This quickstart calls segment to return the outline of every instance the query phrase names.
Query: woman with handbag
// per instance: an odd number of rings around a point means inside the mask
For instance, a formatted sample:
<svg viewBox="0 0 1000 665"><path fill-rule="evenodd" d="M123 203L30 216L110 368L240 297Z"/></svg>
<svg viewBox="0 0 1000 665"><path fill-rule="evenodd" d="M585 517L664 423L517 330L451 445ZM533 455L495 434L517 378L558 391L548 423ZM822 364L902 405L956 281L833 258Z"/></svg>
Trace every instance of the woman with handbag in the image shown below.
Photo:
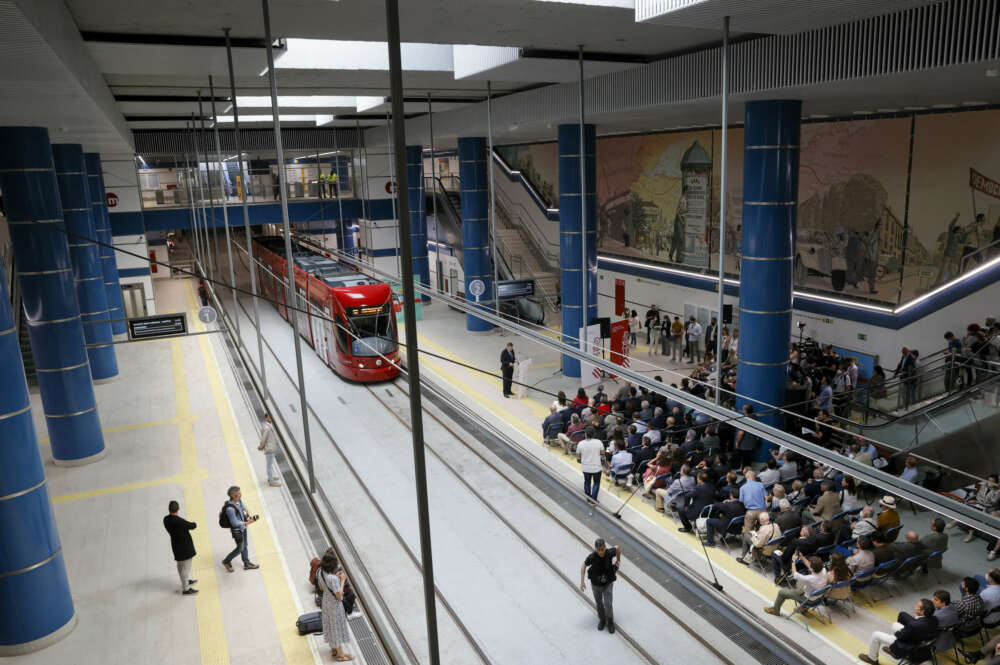
<svg viewBox="0 0 1000 665"><path fill-rule="evenodd" d="M343 605L344 587L346 583L346 575L340 567L336 555L328 551L321 561L320 572L317 578L323 593L322 608L322 621L324 638L332 650L333 657L336 661L341 662L353 660L353 656L346 653L345 648L349 639L347 627L346 613Z"/></svg>
<svg viewBox="0 0 1000 665"><path fill-rule="evenodd" d="M653 490L664 485L666 480L656 480L660 476L670 472L671 466L670 451L664 448L659 452L654 460L648 464L642 476L643 484L645 491L644 496L647 498L653 498Z"/></svg>

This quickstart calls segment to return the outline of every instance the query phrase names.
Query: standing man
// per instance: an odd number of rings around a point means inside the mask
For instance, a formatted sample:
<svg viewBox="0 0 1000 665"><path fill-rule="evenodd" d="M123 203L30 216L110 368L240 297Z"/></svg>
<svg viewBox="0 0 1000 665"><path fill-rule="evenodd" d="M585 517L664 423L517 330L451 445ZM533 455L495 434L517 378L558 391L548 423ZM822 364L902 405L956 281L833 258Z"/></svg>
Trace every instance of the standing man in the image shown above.
<svg viewBox="0 0 1000 665"><path fill-rule="evenodd" d="M916 360L909 348L904 346L901 350L901 357L894 372L895 377L900 378L903 389L901 392L902 406L904 407L908 406L916 401Z"/></svg>
<svg viewBox="0 0 1000 665"><path fill-rule="evenodd" d="M221 562L228 572L234 572L231 562L237 555L241 555L245 570L251 570L259 568L257 564L250 561L248 551L248 535L247 526L257 521L259 516L250 516L245 506L241 500L241 489L237 486L232 486L227 490L228 499L223 508L223 514L220 518L220 526L223 522L223 518L227 521L236 546Z"/></svg>
<svg viewBox="0 0 1000 665"><path fill-rule="evenodd" d="M717 348L718 332L718 325L716 317L712 317L710 323L707 328L705 334L705 350L706 356L710 353L714 354Z"/></svg>
<svg viewBox="0 0 1000 665"><path fill-rule="evenodd" d="M660 324L660 313L656 304L652 304L645 314L645 319L644 323L647 333L647 345L651 345L651 340L652 332L654 327L659 328Z"/></svg>
<svg viewBox="0 0 1000 665"><path fill-rule="evenodd" d="M209 304L209 293L205 282L201 280L198 287L198 294L201 300L202 307L207 307Z"/></svg>
<svg viewBox="0 0 1000 665"><path fill-rule="evenodd" d="M199 591L192 586L198 581L190 578L193 557L196 553L190 531L196 528L196 523L187 521L178 515L179 505L176 500L171 500L168 505L168 515L163 518L163 524L170 537L172 550L181 582L183 595L195 595Z"/></svg>
<svg viewBox="0 0 1000 665"><path fill-rule="evenodd" d="M267 476L269 486L275 487L280 486L276 465L277 441L277 437L269 414L266 414L262 425L258 450L263 452L266 460Z"/></svg>
<svg viewBox="0 0 1000 665"><path fill-rule="evenodd" d="M587 556L581 568L581 592L586 590L585 576L589 576L599 619L598 630L603 630L607 624L609 634L613 634L615 630L613 611L613 584L616 578L616 573L620 566L621 552L621 547L607 548L603 538L597 538L594 544L594 551Z"/></svg>
<svg viewBox="0 0 1000 665"><path fill-rule="evenodd" d="M512 396L512 387L514 367L517 363L514 351L513 343L508 342L505 348L501 353L500 357L500 361L503 379L503 395L506 399Z"/></svg>
<svg viewBox="0 0 1000 665"><path fill-rule="evenodd" d="M585 438L577 444L576 452L581 464L581 469L584 476L584 491L589 499L596 501L599 492L602 468L602 457L604 450L602 442L596 438L596 430L592 427L587 427L585 431Z"/></svg>
<svg viewBox="0 0 1000 665"><path fill-rule="evenodd" d="M701 325L697 321L695 317L691 316L687 330L688 348L689 362L693 363L697 362L701 362L700 341L703 330Z"/></svg>

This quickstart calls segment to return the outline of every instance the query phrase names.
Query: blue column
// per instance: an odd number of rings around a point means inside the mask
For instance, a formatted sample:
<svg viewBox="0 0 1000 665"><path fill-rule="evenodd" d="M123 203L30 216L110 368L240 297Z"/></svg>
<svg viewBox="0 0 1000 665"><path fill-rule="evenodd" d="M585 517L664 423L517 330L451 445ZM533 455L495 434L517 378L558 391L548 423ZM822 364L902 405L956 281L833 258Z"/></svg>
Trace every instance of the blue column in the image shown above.
<svg viewBox="0 0 1000 665"><path fill-rule="evenodd" d="M355 227L355 220L338 220L338 246L341 251L351 255L356 255L354 239Z"/></svg>
<svg viewBox="0 0 1000 665"><path fill-rule="evenodd" d="M586 199L586 239L587 265L584 271L581 242L584 232L581 216L581 204L580 149L580 124L566 124L558 126L560 244L562 338L564 343L579 347L579 330L585 321L591 324L597 317L596 187L595 142L595 125L584 124ZM562 355L562 373L568 377L580 377L580 363L576 358ZM588 282L585 318L582 303L582 281L585 272Z"/></svg>
<svg viewBox="0 0 1000 665"><path fill-rule="evenodd" d="M739 326L740 334L738 376L739 407L749 402L758 413L785 402L786 371L792 316L794 236L797 207L801 102L793 100L747 102L745 114L745 138ZM784 425L781 414L761 415L760 420L778 427ZM774 444L765 441L757 451L758 460L764 460Z"/></svg>
<svg viewBox="0 0 1000 665"><path fill-rule="evenodd" d="M57 641L75 626L75 614L59 538L45 482L44 469L33 424L17 332L14 324L6 282L0 278L0 385L0 440L3 444L3 462L0 466L0 530L4 535L0 540L0 656L14 656L43 648Z"/></svg>
<svg viewBox="0 0 1000 665"><path fill-rule="evenodd" d="M475 300L470 291L470 284L475 280L481 280L484 287L479 306L489 311L492 299L492 265L489 253L489 229L488 220L489 208L486 139L481 137L458 138L463 253L464 257L465 298L469 301ZM467 313L466 325L469 332L484 332L493 329L493 324Z"/></svg>
<svg viewBox="0 0 1000 665"><path fill-rule="evenodd" d="M67 238L73 270L73 274L93 381L104 380L117 376L118 372L102 265L99 247L92 241L97 238L83 148L77 144L55 144L52 149L66 229L71 234Z"/></svg>
<svg viewBox="0 0 1000 665"><path fill-rule="evenodd" d="M430 287L429 276L429 267L427 245L426 199L425 195L423 171L423 146L406 146L407 173L410 223L410 230L412 249L412 262L414 274L421 285ZM429 297L423 296L423 301L429 301Z"/></svg>
<svg viewBox="0 0 1000 665"><path fill-rule="evenodd" d="M111 321L113 334L123 334L127 332L120 284L110 225L110 219L106 204L102 165L99 153L86 153L85 155L91 199L98 240L102 243L99 248L104 276L104 283Z"/></svg>
<svg viewBox="0 0 1000 665"><path fill-rule="evenodd" d="M58 465L77 465L95 461L104 455L105 449L96 403L66 236L51 146L46 129L35 127L1 127L0 132L0 188L3 192L19 282L54 461Z"/></svg>

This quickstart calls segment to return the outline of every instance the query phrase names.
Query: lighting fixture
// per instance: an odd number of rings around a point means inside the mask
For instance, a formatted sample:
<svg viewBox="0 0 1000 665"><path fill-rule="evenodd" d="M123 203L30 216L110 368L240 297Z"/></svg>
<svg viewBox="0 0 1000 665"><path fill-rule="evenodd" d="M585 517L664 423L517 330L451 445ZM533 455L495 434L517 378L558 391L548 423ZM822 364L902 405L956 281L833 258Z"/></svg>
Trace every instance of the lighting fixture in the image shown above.
<svg viewBox="0 0 1000 665"><path fill-rule="evenodd" d="M956 108L957 105L952 103L942 103L940 104L935 104L934 103L933 108L940 109L945 109Z"/></svg>
<svg viewBox="0 0 1000 665"><path fill-rule="evenodd" d="M279 117L279 122L314 122L316 115L281 114ZM249 115L240 117L241 122L249 123L262 122L269 122L273 121L273 116L269 114L267 115ZM219 116L217 121L221 124L230 123L234 121L233 116Z"/></svg>
<svg viewBox="0 0 1000 665"><path fill-rule="evenodd" d="M327 96L319 95L297 96L279 95L277 99L279 108L318 108L341 107L354 107L357 99L352 96ZM236 96L237 105L241 108L271 108L271 96Z"/></svg>

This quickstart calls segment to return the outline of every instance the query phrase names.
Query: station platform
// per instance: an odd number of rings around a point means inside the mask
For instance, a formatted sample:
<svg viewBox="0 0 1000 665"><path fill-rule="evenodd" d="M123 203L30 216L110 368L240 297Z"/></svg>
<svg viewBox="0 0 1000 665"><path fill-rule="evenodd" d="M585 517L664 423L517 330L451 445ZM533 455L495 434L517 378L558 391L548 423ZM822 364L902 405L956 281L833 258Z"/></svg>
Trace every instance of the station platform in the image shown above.
<svg viewBox="0 0 1000 665"><path fill-rule="evenodd" d="M295 620L304 611L315 609L307 580L309 561L316 552L287 488L267 487L263 456L257 450L258 421L246 407L217 333L116 345L120 376L95 387L108 455L91 465L69 468L52 465L47 439L42 439L42 453L77 615L77 626L65 639L41 651L7 659L14 665L73 665L82 663L190 665L263 664L311 665L329 660L326 644L297 635ZM244 571L237 558L234 573L227 573L219 561L234 547L231 535L216 522L230 485L240 485L247 508L262 519L250 529L250 554L261 569ZM197 552L191 573L198 595L182 596L168 536L162 524L170 499L180 502L180 515L198 525L192 533ZM170 312L186 311L196 333L203 327L197 322L195 297L189 280L156 280L157 309ZM37 432L46 432L38 393L31 396Z"/></svg>

